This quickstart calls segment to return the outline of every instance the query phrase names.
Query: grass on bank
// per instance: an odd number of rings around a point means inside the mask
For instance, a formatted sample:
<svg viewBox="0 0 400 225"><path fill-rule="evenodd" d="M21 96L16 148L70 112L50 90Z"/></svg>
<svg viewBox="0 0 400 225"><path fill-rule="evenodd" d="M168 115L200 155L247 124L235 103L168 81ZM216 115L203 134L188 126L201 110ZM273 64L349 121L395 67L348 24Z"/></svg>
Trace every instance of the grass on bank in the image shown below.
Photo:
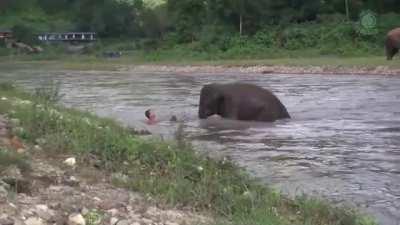
<svg viewBox="0 0 400 225"><path fill-rule="evenodd" d="M27 158L19 154L14 151L10 151L4 147L0 146L0 171L4 171L8 169L8 168L12 166L16 166L18 168L23 172L29 170L30 166Z"/></svg>
<svg viewBox="0 0 400 225"><path fill-rule="evenodd" d="M44 67L57 69L80 70L96 70L113 71L125 69L139 65L156 65L179 66L224 66L228 67L241 66L245 67L252 66L285 66L302 67L307 68L311 66L319 66L332 68L375 68L379 66L384 66L390 69L400 69L400 64L397 58L391 61L387 61L384 56L350 57L323 56L319 57L274 58L270 59L248 59L226 60L197 60L182 58L178 59L174 58L157 61L148 61L138 56L126 56L116 59L106 59L93 56L79 55L66 55L62 58L47 60L37 60L26 56L6 57L0 58L0 67L4 70L8 69L21 68Z"/></svg>
<svg viewBox="0 0 400 225"><path fill-rule="evenodd" d="M26 66L36 65L78 70L117 70L128 66L143 65L170 65L185 66L189 65L236 66L275 66L273 65L306 67L313 66L336 67L358 67L373 68L379 66L386 66L390 68L400 68L399 59L398 57L391 61L387 61L385 56L383 44L379 47L360 48L360 46L355 46L349 45L338 47L341 51L337 52L334 45L328 48L329 50L318 48L305 47L298 49L289 49L263 46L255 47L243 46L239 45L225 52L200 50L190 45L178 46L173 47L148 50L140 49L132 47L134 41L124 40L104 40L104 42L97 43L83 54L66 53L65 45L44 45L44 52L37 54L25 54L14 49L8 49L0 47L0 66L5 68L15 66L13 65ZM103 56L103 52L109 52L112 51L122 51L123 57L108 59Z"/></svg>
<svg viewBox="0 0 400 225"><path fill-rule="evenodd" d="M99 118L87 113L61 107L57 103L59 96L56 88L51 87L38 89L32 95L21 91L8 84L0 84L0 114L5 114L9 117L19 120L20 127L15 127L12 131L28 143L39 145L49 154L66 153L72 153L78 155L82 163L95 157L102 169L111 172L118 172L130 177L122 185L133 190L148 194L160 201L178 207L188 207L201 212L212 212L217 219L216 225L230 224L235 225L263 225L267 224L276 225L302 224L306 225L370 225L375 224L372 219L362 216L352 209L335 207L319 200L301 197L293 200L288 199L276 191L260 184L241 169L230 162L225 160L214 160L195 152L190 144L183 139L180 133L176 141L144 140L111 120Z"/></svg>

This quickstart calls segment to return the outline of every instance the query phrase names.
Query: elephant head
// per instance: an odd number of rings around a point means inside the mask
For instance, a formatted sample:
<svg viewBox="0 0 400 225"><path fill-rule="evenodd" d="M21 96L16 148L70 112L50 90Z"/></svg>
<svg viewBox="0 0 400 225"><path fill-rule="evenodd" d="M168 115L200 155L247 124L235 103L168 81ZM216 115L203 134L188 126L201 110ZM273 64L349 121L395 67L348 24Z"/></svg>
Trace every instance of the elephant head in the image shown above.
<svg viewBox="0 0 400 225"><path fill-rule="evenodd" d="M205 85L202 89L200 94L199 113L199 118L201 119L205 119L215 114L219 115L223 115L224 95L223 97L222 91L218 89L216 84L212 84L208 85Z"/></svg>

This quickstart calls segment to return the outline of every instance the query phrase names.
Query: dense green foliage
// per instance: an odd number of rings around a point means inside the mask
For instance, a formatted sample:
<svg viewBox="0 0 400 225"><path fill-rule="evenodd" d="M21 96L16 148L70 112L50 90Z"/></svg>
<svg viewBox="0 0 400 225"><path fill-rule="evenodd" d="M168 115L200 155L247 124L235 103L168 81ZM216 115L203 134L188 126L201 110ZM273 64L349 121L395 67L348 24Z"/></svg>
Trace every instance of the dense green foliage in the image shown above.
<svg viewBox="0 0 400 225"><path fill-rule="evenodd" d="M32 95L16 90L11 85L0 84L0 114L6 114L9 118L20 121L18 127L13 127L13 132L30 145L40 145L45 154L52 155L60 153L76 154L83 165L93 165L102 170L121 174L115 177L115 182L127 188L142 192L174 206L187 207L204 212L211 212L218 218L223 218L221 224L243 225L248 224L264 224L287 225L291 224L324 225L373 225L373 221L354 212L354 210L334 207L320 201L302 197L295 200L289 200L277 192L260 184L249 176L241 169L225 159L215 160L195 152L189 143L185 141L183 130L178 130L176 141L144 140L137 136L127 129L110 120L102 119L89 114L57 106L57 88L45 88L39 89ZM0 149L0 163L5 160L11 163L17 163L13 156L5 155Z"/></svg>
<svg viewBox="0 0 400 225"><path fill-rule="evenodd" d="M315 54L336 55L383 55L383 41L387 31L400 25L400 2L395 0L332 0L328 1L314 0L203 0L75 0L5 0L0 3L0 28L8 28L16 31L16 36L25 42L34 34L42 32L65 31L96 31L106 44L111 40L123 40L127 43L122 50L157 50L155 57L167 50L171 54L204 58L208 58L212 55L217 58L230 58L240 57L249 58L268 57L270 52L310 49L315 49ZM357 27L360 13L366 10L370 10L377 14L377 32L370 34L359 33ZM348 2L348 16L345 2Z"/></svg>

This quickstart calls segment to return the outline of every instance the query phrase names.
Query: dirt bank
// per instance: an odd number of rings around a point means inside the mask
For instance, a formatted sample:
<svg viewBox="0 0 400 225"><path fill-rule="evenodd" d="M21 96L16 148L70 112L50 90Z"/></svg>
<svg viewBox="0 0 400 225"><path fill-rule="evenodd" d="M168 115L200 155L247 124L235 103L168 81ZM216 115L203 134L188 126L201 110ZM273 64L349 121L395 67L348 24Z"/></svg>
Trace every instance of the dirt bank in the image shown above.
<svg viewBox="0 0 400 225"><path fill-rule="evenodd" d="M222 66L198 65L177 66L173 65L135 65L133 66L122 66L120 70L136 72L155 72L164 73L166 72L182 74L191 73L224 73L265 74L296 74L303 75L301 74L334 75L400 75L400 69L391 68L387 66L367 67L352 67L330 66L309 66L305 67L297 66L284 66L276 65L272 66L264 65L235 66L221 65Z"/></svg>
<svg viewBox="0 0 400 225"><path fill-rule="evenodd" d="M188 210L181 210L170 208L153 200L147 196L114 186L111 181L118 181L118 179L127 179L121 174L105 174L101 171L91 166L79 164L80 158L75 159L73 155L56 155L50 156L38 146L29 146L21 142L21 140L11 134L11 124L5 117L0 115L0 160L14 161L0 171L0 225L45 225L50 224L67 225L131 225L177 225L202 224L209 220L202 216L197 215Z"/></svg>

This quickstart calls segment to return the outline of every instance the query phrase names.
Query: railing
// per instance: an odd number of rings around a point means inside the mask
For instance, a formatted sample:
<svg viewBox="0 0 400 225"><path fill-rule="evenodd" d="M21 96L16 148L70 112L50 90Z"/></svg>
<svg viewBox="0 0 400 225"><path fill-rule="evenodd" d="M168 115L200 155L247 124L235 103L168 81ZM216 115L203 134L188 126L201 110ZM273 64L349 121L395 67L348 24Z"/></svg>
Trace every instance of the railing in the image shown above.
<svg viewBox="0 0 400 225"><path fill-rule="evenodd" d="M80 41L78 42L96 41L96 33L92 32L71 32L67 33L52 33L42 34L38 36L38 40L47 42L46 41L50 42L55 41Z"/></svg>

